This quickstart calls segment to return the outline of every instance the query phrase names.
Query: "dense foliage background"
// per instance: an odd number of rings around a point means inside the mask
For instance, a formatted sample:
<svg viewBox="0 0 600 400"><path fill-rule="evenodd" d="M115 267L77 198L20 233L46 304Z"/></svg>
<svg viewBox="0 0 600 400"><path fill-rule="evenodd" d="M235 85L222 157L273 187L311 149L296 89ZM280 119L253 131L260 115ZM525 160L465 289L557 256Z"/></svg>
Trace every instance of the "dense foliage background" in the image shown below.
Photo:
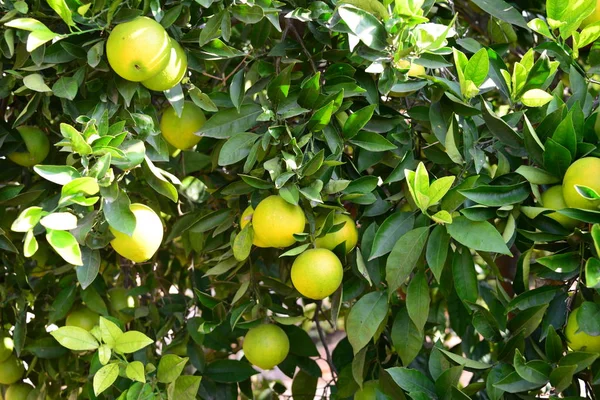
<svg viewBox="0 0 600 400"><path fill-rule="evenodd" d="M0 157L0 332L13 338L15 355L26 363L26 377L36 387L27 399L123 399L350 398L368 381L377 381L376 399L531 398L537 395L595 398L600 392L598 352L568 350L563 330L570 311L579 306L578 326L586 335L600 336L600 243L600 211L570 208L560 211L567 223L541 204L541 193L562 180L568 167L578 158L600 155L597 116L600 23L581 22L595 12L596 0L555 0L506 3L502 0L342 0L338 1L216 0L175 1L145 0L5 0L0 3L0 156L26 149L17 126L39 126L52 143L50 154L35 168L21 167L5 157ZM106 62L105 43L115 25L143 15L155 18L186 51L189 72L180 84L162 94L118 77ZM322 302L302 298L290 282L290 264L323 232L315 221L333 210L348 212L357 223L360 244L352 252L336 251L344 266L343 285ZM272 193L304 208L308 225L296 244L286 249L258 248L239 226L241 213ZM128 204L145 203L159 214L166 229L161 248L150 261L136 264L114 253L109 226L125 233L136 225ZM267 320L279 324L290 338L290 353L277 372L260 375L241 354L241 341L248 329ZM172 151L161 135L159 123L163 110L171 105L180 112L186 100L202 108L209 120L197 134L203 138L193 151ZM104 345L81 337L60 343L49 332L65 325L65 317L83 305L104 317L100 327ZM597 202L600 170L583 169L582 197ZM106 336L123 330L130 340L127 345L107 344ZM118 297L133 301L130 307L114 305ZM425 75L413 71L410 64L424 66Z"/></svg>

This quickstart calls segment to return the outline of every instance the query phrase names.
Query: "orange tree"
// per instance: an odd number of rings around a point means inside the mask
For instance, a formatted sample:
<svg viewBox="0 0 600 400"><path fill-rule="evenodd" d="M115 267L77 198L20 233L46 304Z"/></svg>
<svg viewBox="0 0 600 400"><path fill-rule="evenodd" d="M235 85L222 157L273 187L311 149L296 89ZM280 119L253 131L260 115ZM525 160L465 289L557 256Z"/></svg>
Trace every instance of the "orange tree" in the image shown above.
<svg viewBox="0 0 600 400"><path fill-rule="evenodd" d="M596 398L600 393L600 164L598 107L600 14L595 0L537 0L507 3L503 0L364 0L314 1L6 0L0 4L0 392L7 399L229 399L246 398L415 399L571 397Z"/></svg>

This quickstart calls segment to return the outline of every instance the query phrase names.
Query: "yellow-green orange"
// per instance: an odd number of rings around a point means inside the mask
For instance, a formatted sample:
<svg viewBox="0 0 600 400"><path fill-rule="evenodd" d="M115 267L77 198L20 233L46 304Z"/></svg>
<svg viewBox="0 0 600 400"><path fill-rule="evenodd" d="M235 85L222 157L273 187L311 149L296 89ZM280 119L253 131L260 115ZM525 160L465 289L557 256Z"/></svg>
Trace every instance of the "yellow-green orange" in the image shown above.
<svg viewBox="0 0 600 400"><path fill-rule="evenodd" d="M5 396L5 400L25 400L29 394L33 389L31 385L24 383L19 383L17 384L13 384L9 386L6 392Z"/></svg>
<svg viewBox="0 0 600 400"><path fill-rule="evenodd" d="M201 137L194 134L198 131L205 125L206 118L202 110L192 102L186 101L180 118L172 106L166 109L161 118L160 124L160 128L163 136L167 142L176 148L182 150L188 149L194 146L200 141Z"/></svg>
<svg viewBox="0 0 600 400"><path fill-rule="evenodd" d="M295 243L294 233L303 233L306 221L304 213L301 207L289 203L279 196L273 195L262 200L255 209L252 219L253 223L254 233L259 241L269 247L280 248L289 246Z"/></svg>
<svg viewBox="0 0 600 400"><path fill-rule="evenodd" d="M4 334L0 334L0 362L2 362L6 360L12 353L14 348L14 344L12 338L9 336Z"/></svg>
<svg viewBox="0 0 600 400"><path fill-rule="evenodd" d="M21 126L16 128L23 140L27 151L18 152L18 151L9 154L8 158L17 164L26 167L31 167L42 162L48 155L50 148L50 143L44 132L37 127L33 126Z"/></svg>
<svg viewBox="0 0 600 400"><path fill-rule="evenodd" d="M24 367L21 361L13 354L0 364L0 384L10 385L18 381L22 378L25 371Z"/></svg>
<svg viewBox="0 0 600 400"><path fill-rule="evenodd" d="M263 324L249 330L244 339L243 344L244 354L250 363L263 369L271 369L283 361L287 356L289 352L289 339L283 330L275 324Z"/></svg>
<svg viewBox="0 0 600 400"><path fill-rule="evenodd" d="M413 63L407 60L400 60L397 64L398 68L402 69L403 70L408 70L407 72L407 76L412 77L419 77L425 75L426 73L424 66L423 66L419 64Z"/></svg>
<svg viewBox="0 0 600 400"><path fill-rule="evenodd" d="M363 384L363 388L357 391L354 396L354 400L376 400L377 396L377 390L379 387L379 383L375 380L371 380L373 381L368 381Z"/></svg>
<svg viewBox="0 0 600 400"><path fill-rule="evenodd" d="M110 304L112 310L111 314L115 316L124 323L130 322L133 318L133 309L139 306L139 301L137 297L131 296L125 288L119 287L111 289L108 293Z"/></svg>
<svg viewBox="0 0 600 400"><path fill-rule="evenodd" d="M593 189L596 193L600 194L600 158L590 157L586 157L576 161L568 167L563 180L563 197L568 207L592 210L597 210L600 204L600 200L590 200L585 198L578 193L575 187L577 185L584 186Z"/></svg>
<svg viewBox="0 0 600 400"><path fill-rule="evenodd" d="M110 231L115 237L110 243L117 253L126 258L135 262L144 262L151 258L159 248L163 237L163 227L159 216L149 207L145 205L137 203L132 203L130 209L134 214L136 221L136 225L132 235L129 236L110 227Z"/></svg>
<svg viewBox="0 0 600 400"><path fill-rule="evenodd" d="M542 192L541 198L543 207L558 210L562 209L567 207L563 197L561 185L557 185L550 188L543 193ZM556 212L545 215L548 217L553 219L558 222L564 227L568 229L572 229L581 223L578 221Z"/></svg>
<svg viewBox="0 0 600 400"><path fill-rule="evenodd" d="M157 91L164 91L172 88L180 82L184 76L187 69L187 57L184 50L179 43L172 39L170 39L171 47L169 61L165 68L149 79L142 81L142 84L149 89Z"/></svg>
<svg viewBox="0 0 600 400"><path fill-rule="evenodd" d="M295 288L305 297L317 300L323 299L336 291L342 281L343 275L343 270L341 262L333 252L326 249L321 248L306 250L296 258L292 266L291 273L292 282Z"/></svg>
<svg viewBox="0 0 600 400"><path fill-rule="evenodd" d="M584 351L600 353L600 336L592 336L584 332L579 330L579 325L577 321L577 314L579 310L578 308L573 310L569 316L567 324L564 332L569 348L575 351Z"/></svg>
<svg viewBox="0 0 600 400"><path fill-rule="evenodd" d="M596 4L595 9L589 16L585 18L581 25L581 27L586 27L586 26L596 22L600 21L600 0L596 0Z"/></svg>
<svg viewBox="0 0 600 400"><path fill-rule="evenodd" d="M254 210L252 206L248 206L244 211L240 219L240 225L242 229L252 220L252 215L253 217ZM263 247L268 247L267 245L260 241L256 235L255 234L253 238L253 243L255 246L265 248Z"/></svg>
<svg viewBox="0 0 600 400"><path fill-rule="evenodd" d="M339 245L345 242L346 253L348 253L356 246L358 239L358 231L354 221L350 216L343 214L336 214L333 222L333 226L344 223L342 228L334 232L328 233L324 236L316 239L314 244L319 248L323 248L333 250ZM324 218L320 220L320 225L324 224Z"/></svg>
<svg viewBox="0 0 600 400"><path fill-rule="evenodd" d="M66 326L75 326L90 331L94 326L98 325L99 321L99 315L95 313L86 307L83 307L72 312L67 316L66 321Z"/></svg>
<svg viewBox="0 0 600 400"><path fill-rule="evenodd" d="M164 28L155 20L145 17L139 17L130 21L117 25L110 34L106 46L106 52L109 63L113 70L124 79L137 82L147 80L162 71L169 61L171 48L170 39Z"/></svg>

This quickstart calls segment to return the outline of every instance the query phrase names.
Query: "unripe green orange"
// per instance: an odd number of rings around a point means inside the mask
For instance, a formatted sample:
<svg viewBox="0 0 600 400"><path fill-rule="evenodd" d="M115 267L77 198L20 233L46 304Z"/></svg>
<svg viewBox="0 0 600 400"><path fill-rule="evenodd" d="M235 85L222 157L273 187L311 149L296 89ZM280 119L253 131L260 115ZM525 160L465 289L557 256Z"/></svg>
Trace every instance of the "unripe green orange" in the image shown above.
<svg viewBox="0 0 600 400"><path fill-rule="evenodd" d="M110 34L106 44L106 53L110 66L118 75L127 80L137 82L144 81L151 78L165 68L169 60L171 48L170 38L164 28L155 20L145 17L140 17L117 25Z"/></svg>
<svg viewBox="0 0 600 400"><path fill-rule="evenodd" d="M0 362L4 361L12 354L14 347L13 339L9 336L4 334L0 334Z"/></svg>
<svg viewBox="0 0 600 400"><path fill-rule="evenodd" d="M563 197L568 207L585 209L597 211L600 204L600 200L590 200L585 198L578 193L575 187L576 185L585 186L593 189L596 193L600 194L600 158L592 157L586 157L576 161L569 166L565 174L563 181Z"/></svg>
<svg viewBox="0 0 600 400"><path fill-rule="evenodd" d="M342 281L343 275L343 268L341 263L337 256L331 251L323 248L306 250L296 258L292 266L291 273L292 282L294 286L302 296L312 299L318 300L323 299L336 291Z"/></svg>
<svg viewBox="0 0 600 400"><path fill-rule="evenodd" d="M577 315L579 308L573 310L569 316L564 332L569 346L573 351L584 351L600 353L600 336L592 336L584 332L579 330L579 325L577 321Z"/></svg>
<svg viewBox="0 0 600 400"><path fill-rule="evenodd" d="M170 39L171 47L168 64L162 70L152 77L146 80L142 81L142 84L149 89L157 91L164 91L172 88L180 82L186 73L187 67L187 57L184 50L179 43L172 39Z"/></svg>
<svg viewBox="0 0 600 400"><path fill-rule="evenodd" d="M253 217L254 210L252 206L248 206L244 211L240 219L240 227L243 229L252 219L252 215ZM263 248L268 247L267 245L262 242L258 238L256 234L255 234L253 238L253 245Z"/></svg>
<svg viewBox="0 0 600 400"><path fill-rule="evenodd" d="M139 306L139 299L136 297L130 295L128 291L124 288L121 287L117 287L109 290L108 295L112 312L110 313L116 317L124 323L130 322L133 318L131 314L123 311L127 310L131 311Z"/></svg>
<svg viewBox="0 0 600 400"><path fill-rule="evenodd" d="M5 400L25 400L29 394L33 389L31 385L24 383L19 383L17 384L13 384L9 386L6 392L5 396Z"/></svg>
<svg viewBox="0 0 600 400"><path fill-rule="evenodd" d="M89 331L95 326L99 324L99 315L95 313L85 306L72 312L67 316L65 326L76 326Z"/></svg>
<svg viewBox="0 0 600 400"><path fill-rule="evenodd" d="M23 140L27 151L10 153L7 157L12 161L19 165L26 167L31 167L42 162L48 155L50 148L50 143L48 138L44 132L37 127L33 126L20 126L16 128Z"/></svg>
<svg viewBox="0 0 600 400"><path fill-rule="evenodd" d="M543 207L558 210L562 209L567 207L562 194L563 190L561 185L557 185L550 188L543 193L542 192L541 198ZM555 220L561 224L564 227L568 229L573 229L581 223L574 219L568 217L557 212L553 212L546 215L546 216Z"/></svg>
<svg viewBox="0 0 600 400"><path fill-rule="evenodd" d="M244 339L243 346L244 354L250 363L263 369L272 369L286 358L289 352L289 340L285 332L279 326L272 324L263 324L249 330Z"/></svg>
<svg viewBox="0 0 600 400"><path fill-rule="evenodd" d="M375 380L371 380L364 383L362 388L357 391L354 396L354 400L376 400L377 396L377 390L379 387L379 382Z"/></svg>
<svg viewBox="0 0 600 400"><path fill-rule="evenodd" d="M181 150L185 150L193 147L201 140L200 136L194 135L205 125L206 118L202 110L192 102L186 101L180 118L172 106L165 110L161 117L160 126L161 132L166 141L174 147Z"/></svg>
<svg viewBox="0 0 600 400"><path fill-rule="evenodd" d="M269 247L280 248L290 246L296 242L293 234L303 232L305 227L305 216L301 207L289 203L279 196L272 195L261 201L256 208L252 217L254 233L259 241Z"/></svg>
<svg viewBox="0 0 600 400"><path fill-rule="evenodd" d="M136 225L132 235L129 236L110 227L110 231L115 237L110 243L117 253L126 258L135 262L143 262L149 260L156 252L161 244L163 236L163 225L158 215L148 206L138 203L132 203L129 208L134 214L136 221Z"/></svg>
<svg viewBox="0 0 600 400"><path fill-rule="evenodd" d="M10 385L18 381L23 377L25 370L22 362L13 354L0 364L0 384Z"/></svg>
<svg viewBox="0 0 600 400"><path fill-rule="evenodd" d="M356 245L358 241L358 231L355 222L350 216L343 214L336 214L334 217L333 226L344 223L343 227L336 232L328 233L324 236L316 239L314 244L319 248L323 248L333 250L340 244L345 242L346 253L349 253ZM326 218L322 218L320 222L321 227Z"/></svg>

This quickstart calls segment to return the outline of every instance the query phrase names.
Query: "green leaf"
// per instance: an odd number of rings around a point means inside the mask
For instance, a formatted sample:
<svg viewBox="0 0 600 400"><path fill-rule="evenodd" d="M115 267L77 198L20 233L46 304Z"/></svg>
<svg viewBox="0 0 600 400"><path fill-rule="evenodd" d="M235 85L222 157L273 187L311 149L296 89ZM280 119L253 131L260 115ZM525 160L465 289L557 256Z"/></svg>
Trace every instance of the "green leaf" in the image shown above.
<svg viewBox="0 0 600 400"><path fill-rule="evenodd" d="M93 283L98 274L101 262L99 250L92 250L86 247L84 247L82 251L82 257L83 265L76 268L76 273L78 281L84 290Z"/></svg>
<svg viewBox="0 0 600 400"><path fill-rule="evenodd" d="M230 97L232 102L236 108L239 113L245 93L245 89L244 70L240 69L234 76L231 82L229 92L230 90Z"/></svg>
<svg viewBox="0 0 600 400"><path fill-rule="evenodd" d="M585 273L586 287L591 288L600 288L600 261L596 258L592 257L587 260L585 267Z"/></svg>
<svg viewBox="0 0 600 400"><path fill-rule="evenodd" d="M73 150L78 153L82 155L87 155L92 153L92 149L90 145L84 139L80 132L70 125L61 122L60 127L61 134L66 138L70 140L70 144Z"/></svg>
<svg viewBox="0 0 600 400"><path fill-rule="evenodd" d="M189 358L183 358L173 354L168 354L162 356L158 365L157 376L158 381L162 383L170 383L175 381L181 374Z"/></svg>
<svg viewBox="0 0 600 400"><path fill-rule="evenodd" d="M139 361L132 361L127 365L126 370L126 376L130 379L135 381L144 383L146 382L144 364ZM165 356L160 359L162 360Z"/></svg>
<svg viewBox="0 0 600 400"><path fill-rule="evenodd" d="M455 250L452 262L452 274L456 292L461 300L466 303L476 303L479 293L477 278L473 259L470 253L469 249L463 247L461 252Z"/></svg>
<svg viewBox="0 0 600 400"><path fill-rule="evenodd" d="M221 166L225 166L233 164L245 159L248 155L255 141L261 137L253 133L238 133L231 136L224 144L219 152L218 163Z"/></svg>
<svg viewBox="0 0 600 400"><path fill-rule="evenodd" d="M78 91L78 87L77 80L72 77L61 77L54 83L51 89L55 96L69 100L73 100L76 96Z"/></svg>
<svg viewBox="0 0 600 400"><path fill-rule="evenodd" d="M545 312L548 307L548 304L538 306L529 308L520 312L508 322L508 329L515 335L522 333L525 338L529 337L537 328L541 322Z"/></svg>
<svg viewBox="0 0 600 400"><path fill-rule="evenodd" d="M469 369L482 370L487 369L491 367L491 365L486 363L469 359L462 356L441 348L438 348L444 355L454 362L464 367Z"/></svg>
<svg viewBox="0 0 600 400"><path fill-rule="evenodd" d="M348 335L348 339L351 344L355 355L371 341L379 326L386 316L388 311L388 304L386 296L386 292L372 292L363 296L354 304L349 313L346 324L346 330Z"/></svg>
<svg viewBox="0 0 600 400"><path fill-rule="evenodd" d="M362 128L370 121L373 115L376 105L369 105L349 115L343 127L342 131L344 138L350 139L357 135Z"/></svg>
<svg viewBox="0 0 600 400"><path fill-rule="evenodd" d="M524 392L538 388L542 385L525 380L518 375L517 372L513 372L498 382L494 384L494 388L495 387L509 393L515 393Z"/></svg>
<svg viewBox="0 0 600 400"><path fill-rule="evenodd" d="M272 80L267 89L267 93L269 98L273 104L278 105L284 101L288 96L290 90L291 76L292 71L294 67L294 64L291 64L279 73L279 75Z"/></svg>
<svg viewBox="0 0 600 400"><path fill-rule="evenodd" d="M524 177L528 181L533 184L542 185L547 185L556 183L560 181L557 177L554 176L542 169L530 166L525 165L521 165L514 171Z"/></svg>
<svg viewBox="0 0 600 400"><path fill-rule="evenodd" d="M39 221L41 225L49 229L58 230L71 230L77 228L77 217L71 213L65 212L54 212L56 213L49 214L45 216Z"/></svg>
<svg viewBox="0 0 600 400"><path fill-rule="evenodd" d="M241 382L259 373L255 370L248 363L236 360L217 360L207 365L204 375L212 379L217 382L228 383Z"/></svg>
<svg viewBox="0 0 600 400"><path fill-rule="evenodd" d="M337 10L341 18L347 25L351 32L356 36L367 46L375 50L384 50L387 44L386 43L387 34L383 25L378 19L371 14L353 6L349 5L341 5Z"/></svg>
<svg viewBox="0 0 600 400"><path fill-rule="evenodd" d="M576 319L579 326L579 330L589 335L594 336L600 336L600 305L589 301L584 301L581 305L577 310Z"/></svg>
<svg viewBox="0 0 600 400"><path fill-rule="evenodd" d="M52 90L46 84L42 75L38 74L31 74L23 77L23 84L29 89L38 92L51 92Z"/></svg>
<svg viewBox="0 0 600 400"><path fill-rule="evenodd" d="M411 319L406 308L402 308L397 314L392 327L391 336L394 347L401 359L404 365L409 365L415 358L418 355L423 344L423 329L420 330Z"/></svg>
<svg viewBox="0 0 600 400"><path fill-rule="evenodd" d="M313 400L315 396L317 390L317 386L319 378L311 375L300 368L294 377L291 388L292 392L293 399L300 400Z"/></svg>
<svg viewBox="0 0 600 400"><path fill-rule="evenodd" d="M570 386L573 381L573 376L577 367L574 365L569 365L567 366L558 366L551 372L550 377L550 382L556 391L559 393L565 390Z"/></svg>
<svg viewBox="0 0 600 400"><path fill-rule="evenodd" d="M442 225L438 225L433 230L427 243L426 256L427 263L438 283L441 283L441 276L447 257L450 241L450 236Z"/></svg>
<svg viewBox="0 0 600 400"><path fill-rule="evenodd" d="M519 184L502 186L498 185L481 185L471 189L460 190L461 194L474 202L491 207L501 207L510 204L520 203L529 197L530 192L528 186L524 182Z"/></svg>
<svg viewBox="0 0 600 400"><path fill-rule="evenodd" d="M115 382L119 375L119 364L113 363L105 366L98 370L94 376L93 381L94 394L97 396L103 392L111 386Z"/></svg>
<svg viewBox="0 0 600 400"><path fill-rule="evenodd" d="M116 230L129 236L133 234L136 224L136 217L130 209L131 204L128 195L121 189L119 189L115 186L117 196L113 195L114 191L102 190L103 200L103 210L105 218L111 227Z"/></svg>
<svg viewBox="0 0 600 400"><path fill-rule="evenodd" d="M228 138L233 134L247 131L257 125L257 118L263 111L261 107L255 104L247 104L240 107L239 113L235 108L228 109L215 113L196 134L200 136L210 137L220 139L224 139Z"/></svg>
<svg viewBox="0 0 600 400"><path fill-rule="evenodd" d="M335 102L332 101L315 111L315 112L311 117L307 125L308 129L315 132L320 131L328 125L330 121L335 108Z"/></svg>
<svg viewBox="0 0 600 400"><path fill-rule="evenodd" d="M403 235L413 228L415 219L412 213L397 212L387 217L377 231L374 238L370 254L369 261L382 256L392 251L395 244Z"/></svg>
<svg viewBox="0 0 600 400"><path fill-rule="evenodd" d="M204 27L201 31L199 37L199 46L202 47L210 41L218 37L219 32L223 19L228 11L222 10L209 18Z"/></svg>
<svg viewBox="0 0 600 400"><path fill-rule="evenodd" d="M458 242L469 248L479 251L492 252L503 254L512 255L498 231L488 221L472 221L464 217L460 216L454 219L452 224L446 226L448 233Z"/></svg>
<svg viewBox="0 0 600 400"><path fill-rule="evenodd" d="M300 93L297 100L298 104L302 107L309 109L313 107L319 96L320 92L320 82L321 76L319 71L311 77L302 82L301 87Z"/></svg>
<svg viewBox="0 0 600 400"><path fill-rule="evenodd" d="M81 177L80 173L76 169L71 166L65 165L34 165L34 171L43 178L51 182L61 185L65 185L73 180Z"/></svg>
<svg viewBox="0 0 600 400"><path fill-rule="evenodd" d="M519 349L516 348L513 362L518 375L529 382L536 383L542 385L547 383L552 369L551 365L541 360L533 360L529 362L526 362L525 357L520 353Z"/></svg>
<svg viewBox="0 0 600 400"><path fill-rule="evenodd" d="M234 240L232 248L235 259L240 262L246 260L250 254L252 247L253 238L254 234L251 224L247 224L236 236Z"/></svg>
<svg viewBox="0 0 600 400"><path fill-rule="evenodd" d="M383 136L373 132L361 131L352 138L350 142L366 150L373 152L382 152L392 150L394 150L398 147L389 141Z"/></svg>
<svg viewBox="0 0 600 400"><path fill-rule="evenodd" d="M142 165L144 176L148 185L157 192L176 203L178 199L178 194L177 190L173 184L181 184L178 178L160 168L156 167L148 157L146 157L145 161Z"/></svg>
<svg viewBox="0 0 600 400"><path fill-rule="evenodd" d="M27 232L33 229L38 223L42 217L45 213L41 207L34 206L26 209L22 211L19 215L13 222L11 226L11 230L15 232Z"/></svg>
<svg viewBox="0 0 600 400"><path fill-rule="evenodd" d="M499 139L501 142L510 147L517 148L521 148L523 144L523 140L505 121L493 114L492 110L485 101L482 101L482 112L483 118L492 135Z"/></svg>
<svg viewBox="0 0 600 400"><path fill-rule="evenodd" d="M484 47L474 54L468 62L464 69L464 77L466 80L470 80L474 82L475 86L480 87L486 79L488 75L489 69L489 59L487 51Z"/></svg>
<svg viewBox="0 0 600 400"><path fill-rule="evenodd" d="M406 305L410 318L419 330L419 331L423 331L426 322L429 314L430 301L429 286L423 270L414 275L409 284L406 294Z"/></svg>
<svg viewBox="0 0 600 400"><path fill-rule="evenodd" d="M538 263L556 272L563 273L567 273L572 272L580 268L581 254L574 252L569 252L567 253L555 254L550 256L542 257L537 259Z"/></svg>
<svg viewBox="0 0 600 400"><path fill-rule="evenodd" d="M404 390L410 393L413 392L422 392L429 396L432 399L436 398L435 388L434 383L427 378L423 373L417 370L403 367L394 367L386 369L386 372L390 375L394 382Z"/></svg>
<svg viewBox="0 0 600 400"><path fill-rule="evenodd" d="M589 352L576 351L568 353L559 360L558 365L561 366L575 366L575 373L580 372L591 366L594 362L600 355L594 352Z"/></svg>
<svg viewBox="0 0 600 400"><path fill-rule="evenodd" d="M421 256L426 243L429 231L429 227L421 227L412 230L403 235L396 243L387 259L386 268L386 281L388 282L390 293L394 292L402 285L412 272Z"/></svg>
<svg viewBox="0 0 600 400"><path fill-rule="evenodd" d="M241 4L231 7L233 16L238 20L246 24L255 24L260 21L264 17L264 13L262 8L256 5Z"/></svg>
<svg viewBox="0 0 600 400"><path fill-rule="evenodd" d="M522 94L521 101L525 106L532 107L541 107L545 105L550 102L553 98L553 96L545 91L540 89L531 89Z"/></svg>
<svg viewBox="0 0 600 400"><path fill-rule="evenodd" d="M174 400L195 400L201 383L202 377L200 376L181 376L177 378L174 384L173 391L173 396L169 399Z"/></svg>
<svg viewBox="0 0 600 400"><path fill-rule="evenodd" d="M65 0L46 0L48 4L62 19L68 26L74 26L75 24L72 18L72 13L67 4Z"/></svg>
<svg viewBox="0 0 600 400"><path fill-rule="evenodd" d="M144 334L140 332L136 331L128 331L117 337L115 341L114 347L115 351L119 352L124 354L133 353L153 343L153 340L148 337Z"/></svg>
<svg viewBox="0 0 600 400"><path fill-rule="evenodd" d="M99 320L99 325L102 341L112 348L114 347L117 340L123 335L123 331L113 322L101 316Z"/></svg>
<svg viewBox="0 0 600 400"><path fill-rule="evenodd" d="M47 231L46 238L48 242L57 253L68 263L79 266L83 265L80 247L76 239L70 232L57 230L48 229Z"/></svg>
<svg viewBox="0 0 600 400"><path fill-rule="evenodd" d="M526 21L519 11L507 3L503 0L473 0L473 3L482 9L482 10L496 18L517 26L528 29Z"/></svg>
<svg viewBox="0 0 600 400"><path fill-rule="evenodd" d="M83 351L94 350L98 348L99 344L92 334L82 328L74 326L65 326L49 333L63 346L74 351Z"/></svg>
<svg viewBox="0 0 600 400"><path fill-rule="evenodd" d="M455 176L450 176L444 177L438 179L431 184L428 191L429 201L428 207L435 205L443 198L450 189L455 180Z"/></svg>

